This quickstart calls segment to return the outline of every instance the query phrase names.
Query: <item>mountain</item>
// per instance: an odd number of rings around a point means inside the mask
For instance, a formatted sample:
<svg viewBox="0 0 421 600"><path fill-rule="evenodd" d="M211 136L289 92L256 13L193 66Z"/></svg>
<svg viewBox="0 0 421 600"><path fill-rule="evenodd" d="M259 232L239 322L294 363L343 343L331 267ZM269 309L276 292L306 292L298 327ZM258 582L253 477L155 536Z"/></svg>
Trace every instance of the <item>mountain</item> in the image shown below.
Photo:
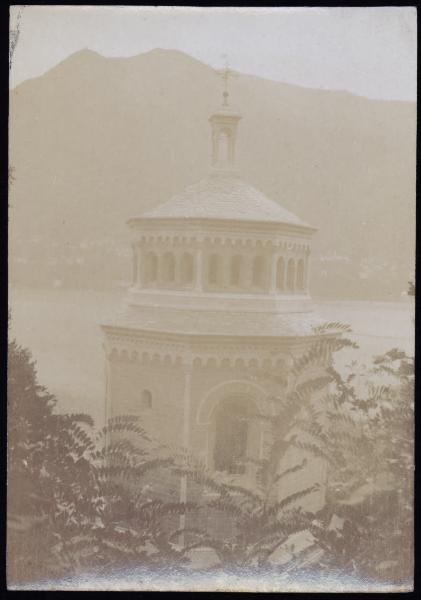
<svg viewBox="0 0 421 600"><path fill-rule="evenodd" d="M212 68L178 51L157 49L131 58L107 58L87 49L77 52L40 77L25 81L10 91L10 164L12 171L10 194L10 277L13 284L110 287L115 281L130 278L130 259L125 222L129 217L160 204L187 185L205 176L210 162L209 114L220 102L221 83ZM230 97L243 116L239 128L237 160L242 177L306 221L319 228L313 247L312 289L316 296L395 299L405 289L414 264L416 103L371 100L340 91L314 90L240 74L230 82Z"/></svg>

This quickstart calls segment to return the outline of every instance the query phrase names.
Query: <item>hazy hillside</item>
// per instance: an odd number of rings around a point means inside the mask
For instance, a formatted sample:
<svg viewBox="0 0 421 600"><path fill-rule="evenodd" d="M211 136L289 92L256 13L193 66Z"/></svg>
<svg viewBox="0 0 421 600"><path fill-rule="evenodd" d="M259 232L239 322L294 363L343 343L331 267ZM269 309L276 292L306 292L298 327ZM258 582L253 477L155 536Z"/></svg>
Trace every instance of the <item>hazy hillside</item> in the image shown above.
<svg viewBox="0 0 421 600"><path fill-rule="evenodd" d="M86 49L75 54L39 78L26 81L10 92L10 163L14 170L10 198L10 265L12 282L33 285L66 285L70 279L82 286L109 287L130 274L130 262L125 235L125 219L161 202L207 172L210 155L209 113L219 103L221 84L212 68L178 51L157 50L131 58L106 58ZM242 75L231 82L231 98L244 116L240 124L237 155L242 177L320 229L313 250L312 290L316 295L386 299L398 296L405 286L414 263L415 211L415 156L416 108L414 103L375 101L340 92L312 90Z"/></svg>

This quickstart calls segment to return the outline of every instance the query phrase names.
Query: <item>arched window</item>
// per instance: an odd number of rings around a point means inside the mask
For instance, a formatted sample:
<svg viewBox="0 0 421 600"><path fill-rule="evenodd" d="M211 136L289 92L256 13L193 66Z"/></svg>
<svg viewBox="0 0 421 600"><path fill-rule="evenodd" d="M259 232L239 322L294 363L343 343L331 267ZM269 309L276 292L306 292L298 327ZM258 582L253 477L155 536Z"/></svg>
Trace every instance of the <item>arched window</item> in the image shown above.
<svg viewBox="0 0 421 600"><path fill-rule="evenodd" d="M279 290L284 290L285 288L285 261L283 257L280 257L277 262L276 283L278 291Z"/></svg>
<svg viewBox="0 0 421 600"><path fill-rule="evenodd" d="M208 271L208 280L209 284L214 285L218 284L220 279L220 258L217 254L213 254L209 256Z"/></svg>
<svg viewBox="0 0 421 600"><path fill-rule="evenodd" d="M152 408L152 395L149 389L144 389L141 394L141 407L143 410L147 410Z"/></svg>
<svg viewBox="0 0 421 600"><path fill-rule="evenodd" d="M297 272L296 277L297 289L299 290L303 290L304 288L304 261L303 259L299 259L297 265Z"/></svg>
<svg viewBox="0 0 421 600"><path fill-rule="evenodd" d="M294 291L295 281L295 263L294 259L290 258L288 262L287 273L287 287L289 291Z"/></svg>
<svg viewBox="0 0 421 600"><path fill-rule="evenodd" d="M248 411L241 399L234 398L225 400L217 410L215 416L215 440L213 456L214 468L219 471L226 471L231 474L241 474L245 473L249 432L249 424Z"/></svg>
<svg viewBox="0 0 421 600"><path fill-rule="evenodd" d="M228 162L229 158L229 146L230 132L224 129L219 135L218 146L219 144L218 153L218 162L224 164Z"/></svg>
<svg viewBox="0 0 421 600"><path fill-rule="evenodd" d="M230 273L230 285L235 286L239 286L241 281L242 262L242 258L240 255L236 255L231 258Z"/></svg>
<svg viewBox="0 0 421 600"><path fill-rule="evenodd" d="M263 287L264 283L265 271L264 273L265 267L265 259L261 256L256 256L253 261L252 274L252 282L253 286L258 287Z"/></svg>
<svg viewBox="0 0 421 600"><path fill-rule="evenodd" d="M157 257L155 253L150 252L146 255L145 262L145 283L151 283L156 281L157 277Z"/></svg>
<svg viewBox="0 0 421 600"><path fill-rule="evenodd" d="M175 262L174 255L168 252L163 255L162 262L162 278L164 282L170 283L175 280Z"/></svg>
<svg viewBox="0 0 421 600"><path fill-rule="evenodd" d="M180 280L182 285L188 284L193 282L194 274L194 269L193 256L188 253L184 253L181 258L180 271Z"/></svg>

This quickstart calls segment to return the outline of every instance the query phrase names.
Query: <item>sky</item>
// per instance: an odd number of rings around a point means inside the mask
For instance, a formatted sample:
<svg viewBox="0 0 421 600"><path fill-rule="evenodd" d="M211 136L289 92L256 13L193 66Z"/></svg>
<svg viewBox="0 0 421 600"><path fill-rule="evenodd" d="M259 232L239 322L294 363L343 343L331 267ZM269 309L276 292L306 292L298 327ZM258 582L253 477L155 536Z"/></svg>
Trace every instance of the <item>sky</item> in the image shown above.
<svg viewBox="0 0 421 600"><path fill-rule="evenodd" d="M223 67L227 58L232 69L274 80L313 88L343 90L371 98L390 100L416 100L416 9L412 7L262 8L231 8L79 6L13 6L11 10L11 30L19 19L19 37L13 56L10 78L11 88L28 78L39 76L78 50L88 48L106 56L132 56L158 48L180 50L216 68Z"/></svg>

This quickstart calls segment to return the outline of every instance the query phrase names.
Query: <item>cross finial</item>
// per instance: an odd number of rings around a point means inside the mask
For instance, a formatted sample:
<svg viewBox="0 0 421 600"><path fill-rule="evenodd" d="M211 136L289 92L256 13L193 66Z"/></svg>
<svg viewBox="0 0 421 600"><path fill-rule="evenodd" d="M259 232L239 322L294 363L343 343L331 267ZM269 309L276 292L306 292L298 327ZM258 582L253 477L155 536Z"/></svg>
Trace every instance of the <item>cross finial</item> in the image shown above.
<svg viewBox="0 0 421 600"><path fill-rule="evenodd" d="M225 59L225 65L224 69L219 70L218 73L221 77L224 83L223 98L223 105L226 106L228 105L228 99L229 95L228 88L228 81L230 77L234 78L236 76L235 72L230 69L228 61L226 54L222 55Z"/></svg>

